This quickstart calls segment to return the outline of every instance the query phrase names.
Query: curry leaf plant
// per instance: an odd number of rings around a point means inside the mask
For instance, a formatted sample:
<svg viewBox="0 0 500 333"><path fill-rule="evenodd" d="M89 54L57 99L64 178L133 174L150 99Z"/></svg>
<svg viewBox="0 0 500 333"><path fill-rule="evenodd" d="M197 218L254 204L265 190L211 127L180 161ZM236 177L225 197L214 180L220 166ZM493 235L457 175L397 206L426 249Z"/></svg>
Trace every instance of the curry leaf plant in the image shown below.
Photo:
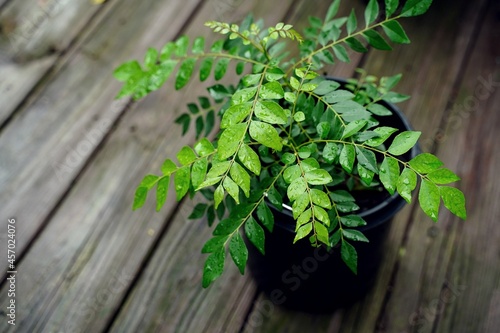
<svg viewBox="0 0 500 333"><path fill-rule="evenodd" d="M268 28L249 17L240 25L211 21L205 25L224 38L207 45L203 37L190 40L186 35L166 44L161 50L149 49L142 64L136 61L124 63L115 70L115 77L125 83L117 97L131 96L139 99L160 88L169 77L174 76L174 87L179 90L197 77L202 82L212 78L217 82L235 68L237 79L232 86L219 83L208 85L207 95L196 98L187 105L188 111L176 119L185 134L193 125L197 141L192 147L184 146L174 159L165 159L159 175L147 174L136 190L133 210L142 207L150 190L156 191L157 210L161 209L166 200L169 186L174 186L177 200L200 191L206 200L195 207L189 218L206 217L210 226L215 225L212 236L201 249L208 254L204 268L203 287L207 286L222 274L227 252L243 275L248 257L247 246L242 237L243 232L260 253L265 254L265 229L272 233L274 224L273 210L283 210L283 203L289 206L296 222L294 242L309 241L312 246L339 247L344 261L353 272L357 273L357 255L354 243L369 241L357 228L367 223L355 212L360 209L352 192L360 189L384 188L390 196L397 193L410 204L419 179L418 204L433 221L437 221L441 200L448 210L462 219L466 219L465 200L461 191L447 185L460 179L434 155L425 152L408 161L403 155L416 145L421 133L417 131L403 131L380 124L391 112L382 102L399 103L410 97L391 91L400 79L400 75L377 78L358 69L357 79L350 79L345 86L321 76L318 72L324 65L349 61L349 50L367 53L368 47L390 51L391 44L410 43L409 39L398 19L424 14L430 6L432 0L410 0L400 6L397 0L386 0L385 12L381 13L377 1L371 0L364 12L364 21L353 11L346 17L337 17L340 0L334 0L323 19L310 17L310 25L302 35L289 24L278 23ZM299 57L291 60L287 47L289 43L299 47Z"/></svg>

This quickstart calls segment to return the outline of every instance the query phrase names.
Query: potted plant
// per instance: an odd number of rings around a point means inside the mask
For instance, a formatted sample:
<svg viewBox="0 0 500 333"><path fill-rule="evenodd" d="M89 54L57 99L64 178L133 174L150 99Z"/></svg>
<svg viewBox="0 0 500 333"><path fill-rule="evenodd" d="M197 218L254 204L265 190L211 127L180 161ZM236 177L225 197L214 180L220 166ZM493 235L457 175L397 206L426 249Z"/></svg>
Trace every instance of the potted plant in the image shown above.
<svg viewBox="0 0 500 333"><path fill-rule="evenodd" d="M446 208L461 218L466 219L465 200L461 190L446 185L460 179L433 154L418 152L417 141L421 132L411 130L405 118L392 103L403 101L410 97L391 91L400 79L400 75L378 78L359 70L356 79L339 80L321 76L319 70L326 64L349 60L347 49L366 53L367 44L376 49L391 50L390 43L410 43L398 19L420 15L429 9L432 0L409 0L402 6L395 0L385 0L385 12L380 12L377 0L370 0L364 12L364 23L359 23L353 10L348 17L336 17L340 1L334 0L323 19L312 17L303 37L288 24L278 23L264 30L262 23L249 17L240 25L211 21L206 26L227 37L206 48L204 38L198 37L191 43L186 35L166 44L162 50L148 49L142 66L136 61L125 62L113 73L124 85L117 98L131 95L137 100L159 88L175 72L175 89L181 89L198 73L202 83L212 75L218 81L226 75L229 63L234 63L237 80L231 85L215 84L207 88L208 96L201 96L176 120L186 133L193 121L197 140L193 147L185 146L176 154L177 162L166 158L159 175L147 174L135 191L134 210L142 207L150 190L156 189L157 211L165 202L169 185L173 183L177 199L200 192L207 202L196 205L190 218L206 217L210 226L215 225L212 236L201 249L208 254L203 271L203 287L207 287L223 273L227 252L243 275L250 255L257 281L274 298L288 301L291 306L309 306L321 308L370 285L362 276L372 276L379 245L389 221L405 201L410 203L419 179L418 204L433 221L437 221L441 199ZM299 46L300 56L296 59L290 58L287 47L289 42Z"/></svg>

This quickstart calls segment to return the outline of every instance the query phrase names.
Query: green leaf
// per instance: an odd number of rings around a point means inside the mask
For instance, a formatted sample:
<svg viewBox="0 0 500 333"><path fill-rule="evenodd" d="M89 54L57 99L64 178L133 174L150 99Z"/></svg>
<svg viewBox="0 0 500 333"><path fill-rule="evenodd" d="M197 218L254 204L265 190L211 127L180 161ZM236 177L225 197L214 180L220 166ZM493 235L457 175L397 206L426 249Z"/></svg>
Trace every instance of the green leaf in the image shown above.
<svg viewBox="0 0 500 333"><path fill-rule="evenodd" d="M195 144L194 149L197 154L202 157L206 156L210 154L215 151L215 150L212 144L208 139L204 138L202 138L199 142Z"/></svg>
<svg viewBox="0 0 500 333"><path fill-rule="evenodd" d="M334 81L329 80L325 80L319 83L319 84L314 91L315 94L321 95L325 95L330 93L340 87L340 84Z"/></svg>
<svg viewBox="0 0 500 333"><path fill-rule="evenodd" d="M189 81L192 75L196 61L196 59L191 58L187 58L189 59L184 60L181 65L178 71L176 76L175 89L178 90L184 87Z"/></svg>
<svg viewBox="0 0 500 333"><path fill-rule="evenodd" d="M359 163L355 166L357 167L358 174L363 182L367 185L370 185L372 182L375 172L372 171L364 167Z"/></svg>
<svg viewBox="0 0 500 333"><path fill-rule="evenodd" d="M200 54L204 53L204 47L205 41L204 37L198 37L193 41L192 52L194 54Z"/></svg>
<svg viewBox="0 0 500 333"><path fill-rule="evenodd" d="M410 96L397 93L391 91L383 95L383 100L389 103L397 103L402 102L410 98Z"/></svg>
<svg viewBox="0 0 500 333"><path fill-rule="evenodd" d="M288 186L287 191L287 195L290 201L294 201L295 200L307 190L307 184L304 178L303 177L299 177L292 181L292 183Z"/></svg>
<svg viewBox="0 0 500 333"><path fill-rule="evenodd" d="M393 87L397 85L397 83L401 80L402 76L402 74L400 73L390 77L382 77L380 80L380 85L384 87L388 90L393 88Z"/></svg>
<svg viewBox="0 0 500 333"><path fill-rule="evenodd" d="M243 85L247 87L257 85L261 79L262 75L263 74L248 74L243 77L242 80Z"/></svg>
<svg viewBox="0 0 500 333"><path fill-rule="evenodd" d="M230 161L222 161L224 162L214 163L213 163L207 175L207 178L212 178L223 175L228 170L229 170L231 163Z"/></svg>
<svg viewBox="0 0 500 333"><path fill-rule="evenodd" d="M325 18L325 22L327 22L334 18L337 14L339 9L340 4L340 0L334 0L330 5L327 11L326 17Z"/></svg>
<svg viewBox="0 0 500 333"><path fill-rule="evenodd" d="M273 231L274 225L274 216L269 207L264 201L261 201L257 208L257 216L261 223L271 232Z"/></svg>
<svg viewBox="0 0 500 333"><path fill-rule="evenodd" d="M448 184L457 181L461 180L460 179L455 173L450 170L446 168L442 168L437 170L433 171L427 175L428 179L435 183L436 184Z"/></svg>
<svg viewBox="0 0 500 333"><path fill-rule="evenodd" d="M418 198L420 206L426 215L428 215L435 223L438 218L439 207L440 203L440 192L438 187L430 181L423 179L419 192Z"/></svg>
<svg viewBox="0 0 500 333"><path fill-rule="evenodd" d="M145 56L144 63L144 67L148 70L154 67L156 64L158 57L158 51L155 49L150 47L147 51Z"/></svg>
<svg viewBox="0 0 500 333"><path fill-rule="evenodd" d="M305 209L309 206L310 200L309 196L307 192L306 192L301 195L293 202L292 209L294 219L296 219L303 213Z"/></svg>
<svg viewBox="0 0 500 333"><path fill-rule="evenodd" d="M219 223L214 230L213 233L214 236L220 236L229 235L233 233L240 227L241 223L241 219L235 218L226 218L219 222Z"/></svg>
<svg viewBox="0 0 500 333"><path fill-rule="evenodd" d="M230 172L231 177L236 183L243 191L246 197L248 198L250 194L250 176L242 166L236 162L235 161L231 167Z"/></svg>
<svg viewBox="0 0 500 333"><path fill-rule="evenodd" d="M186 166L181 168L175 173L174 178L175 189L177 200L178 201L180 201L185 195L188 192L190 184L190 167Z"/></svg>
<svg viewBox="0 0 500 333"><path fill-rule="evenodd" d="M369 104L371 105L367 106L367 110L368 110L374 114L380 116L387 116L392 115L392 112L384 106L380 104L374 103L376 104Z"/></svg>
<svg viewBox="0 0 500 333"><path fill-rule="evenodd" d="M200 81L202 82L206 80L210 75L213 64L214 58L210 57L208 57L203 59L200 65Z"/></svg>
<svg viewBox="0 0 500 333"><path fill-rule="evenodd" d="M335 55L340 61L348 63L350 62L350 59L346 49L341 45L339 44L333 46L333 50Z"/></svg>
<svg viewBox="0 0 500 333"><path fill-rule="evenodd" d="M296 122L301 122L305 120L305 114L301 111L299 111L295 113L293 117Z"/></svg>
<svg viewBox="0 0 500 333"><path fill-rule="evenodd" d="M207 113L206 117L205 130L205 136L208 136L211 132L214 126L215 122L215 114L213 110L211 110Z"/></svg>
<svg viewBox="0 0 500 333"><path fill-rule="evenodd" d="M286 168L283 174L283 178L285 181L285 182L289 184L294 180L301 176L302 172L299 166L297 165L293 165Z"/></svg>
<svg viewBox="0 0 500 333"><path fill-rule="evenodd" d="M182 57L186 56L189 43L189 40L187 36L181 36L175 43L176 48L175 49L176 54L178 57Z"/></svg>
<svg viewBox="0 0 500 333"><path fill-rule="evenodd" d="M377 147L384 143L393 133L397 131L397 129L395 128L382 126L375 129L374 130L379 136L380 137L373 138L366 141L365 144L372 147Z"/></svg>
<svg viewBox="0 0 500 333"><path fill-rule="evenodd" d="M190 121L191 119L189 115L185 113L184 113L175 120L175 123L183 125L182 126L182 135L186 134L189 129Z"/></svg>
<svg viewBox="0 0 500 333"><path fill-rule="evenodd" d="M388 152L392 154L397 156L401 155L405 153L415 146L422 132L416 131L404 131L396 136L393 141L388 150Z"/></svg>
<svg viewBox="0 0 500 333"><path fill-rule="evenodd" d="M233 155L237 152L239 146L245 135L247 127L246 123L241 123L232 126L225 129L221 136L219 140L218 155L220 159L225 159Z"/></svg>
<svg viewBox="0 0 500 333"><path fill-rule="evenodd" d="M333 181L332 177L331 176L326 170L322 169L317 169L305 173L305 177L308 183L312 185L325 185Z"/></svg>
<svg viewBox="0 0 500 333"><path fill-rule="evenodd" d="M204 245L201 251L201 253L212 253L222 249L223 251L224 249L224 245L228 237L226 235L224 236L216 236L212 238L209 239Z"/></svg>
<svg viewBox="0 0 500 333"><path fill-rule="evenodd" d="M320 190L316 189L311 189L310 192L311 199L314 204L322 207L327 209L331 209L332 207L330 199L327 194Z"/></svg>
<svg viewBox="0 0 500 333"><path fill-rule="evenodd" d="M410 39L409 39L401 25L396 21L395 20L393 21L388 21L382 24L382 27L384 31L389 38L392 42L406 44L410 43Z"/></svg>
<svg viewBox="0 0 500 333"><path fill-rule="evenodd" d="M341 89L334 91L329 93L323 97L324 101L330 104L337 103L343 101L347 101L351 100L354 96L355 95L351 92L347 90L339 90Z"/></svg>
<svg viewBox="0 0 500 333"><path fill-rule="evenodd" d="M224 189L222 185L219 185L214 192L214 200L215 208L218 208L219 204L223 201L224 197Z"/></svg>
<svg viewBox="0 0 500 333"><path fill-rule="evenodd" d="M228 65L230 61L230 59L228 58L221 58L223 59L219 59L215 66L214 73L215 80L219 80L223 78L227 70Z"/></svg>
<svg viewBox="0 0 500 333"><path fill-rule="evenodd" d="M316 159L312 158L309 158L302 160L301 165L302 169L306 172L320 168L320 164L319 163ZM301 148L310 148L308 149L312 152L315 152L317 148L316 147L315 145L308 145L310 146L305 146Z"/></svg>
<svg viewBox="0 0 500 333"><path fill-rule="evenodd" d="M156 175L153 175L149 174L145 176L139 185L139 187L143 187L149 190L154 187L154 186L160 177Z"/></svg>
<svg viewBox="0 0 500 333"><path fill-rule="evenodd" d="M230 107L224 112L221 122L220 126L222 129L230 127L239 123L243 121L250 113L252 107L252 103L248 102L247 103L237 104Z"/></svg>
<svg viewBox="0 0 500 333"><path fill-rule="evenodd" d="M254 218L250 216L246 222L245 225L245 233L248 238L255 247L264 255L265 253L265 248L264 250L265 242L265 236L264 231L260 225L256 222Z"/></svg>
<svg viewBox="0 0 500 333"><path fill-rule="evenodd" d="M169 175L174 172L177 168L177 167L170 159L166 159L162 165L161 168L162 173L165 175Z"/></svg>
<svg viewBox="0 0 500 333"><path fill-rule="evenodd" d="M195 122L196 128L196 138L197 140L203 131L204 125L204 123L203 118L201 115L197 117Z"/></svg>
<svg viewBox="0 0 500 333"><path fill-rule="evenodd" d="M366 28L367 27L373 22L374 22L378 15L379 11L379 6L377 0L370 0L366 8L365 9L364 16L366 24Z"/></svg>
<svg viewBox="0 0 500 333"><path fill-rule="evenodd" d="M389 45L379 33L374 30L367 30L362 33L363 37L368 41L368 43L376 49L383 50L392 50L391 46Z"/></svg>
<svg viewBox="0 0 500 333"><path fill-rule="evenodd" d="M272 125L263 122L255 121L250 122L250 127L249 131L250 135L253 139L267 147L280 151L282 150L282 141L278 134L276 130ZM234 141L234 135L233 138Z"/></svg>
<svg viewBox="0 0 500 333"><path fill-rule="evenodd" d="M358 120L351 122L344 128L344 132L342 136L342 140L343 139L347 138L359 132L367 123L367 121L365 120Z"/></svg>
<svg viewBox="0 0 500 333"><path fill-rule="evenodd" d="M358 163L365 168L375 173L378 173L377 164L376 158L374 153L371 151L367 149L361 147L356 147L356 153Z"/></svg>
<svg viewBox="0 0 500 333"><path fill-rule="evenodd" d="M401 12L400 16L403 17L408 17L421 15L425 13L428 9L430 6L432 2L432 0L408 0L405 4Z"/></svg>
<svg viewBox="0 0 500 333"><path fill-rule="evenodd" d="M208 206L207 204L199 203L194 208L192 212L188 217L188 219L198 219L204 216Z"/></svg>
<svg viewBox="0 0 500 333"><path fill-rule="evenodd" d="M286 165L288 165L293 164L296 160L296 158L294 154L290 153L286 153L281 156L281 161Z"/></svg>
<svg viewBox="0 0 500 333"><path fill-rule="evenodd" d="M462 219L465 220L467 217L464 194L459 190L455 188L446 186L439 187L440 195L443 200L445 207L451 212Z"/></svg>
<svg viewBox="0 0 500 333"><path fill-rule="evenodd" d="M223 186L224 188L228 193L235 201L238 205L239 203L239 189L237 184L230 178L226 176L223 181Z"/></svg>
<svg viewBox="0 0 500 333"><path fill-rule="evenodd" d="M400 171L399 164L397 160L389 156L385 156L383 161L380 167L379 177L381 182L388 192L392 195L394 194L397 187L398 178L400 177Z"/></svg>
<svg viewBox="0 0 500 333"><path fill-rule="evenodd" d="M148 188L144 187L138 187L135 192L134 200L132 209L135 210L141 208L144 204L146 200L147 196Z"/></svg>
<svg viewBox="0 0 500 333"><path fill-rule="evenodd" d="M238 232L236 232L230 241L229 246L229 251L232 258L235 264L238 268L241 274L244 275L245 268L248 258L248 251L246 246L242 238Z"/></svg>
<svg viewBox="0 0 500 333"><path fill-rule="evenodd" d="M348 192L344 190L338 190L330 192L330 196L335 203L350 202L354 202L355 200L355 198Z"/></svg>
<svg viewBox="0 0 500 333"><path fill-rule="evenodd" d="M284 91L281 85L281 84L276 81L272 81L274 82L269 82L263 85L260 90L259 95L262 99L280 99L284 97Z"/></svg>
<svg viewBox="0 0 500 333"><path fill-rule="evenodd" d="M191 148L187 146L185 146L181 148L177 155L177 158L182 165L187 165L192 163L197 158L195 154Z"/></svg>
<svg viewBox="0 0 500 333"><path fill-rule="evenodd" d="M233 104L238 104L243 103L248 101L253 97L254 97L257 91L257 87L250 87L248 88L239 89L239 90L235 92L231 98ZM250 104L251 106L251 103L247 103Z"/></svg>
<svg viewBox="0 0 500 333"><path fill-rule="evenodd" d="M138 74L138 73L142 73L142 70L140 65L137 61L133 60L135 61L130 61L122 64L114 70L113 75L118 81L125 82L131 77L132 77Z"/></svg>
<svg viewBox="0 0 500 333"><path fill-rule="evenodd" d="M307 236L311 233L312 229L312 223L310 222L311 223L307 223L299 228L297 231L296 235L293 242L294 244L299 240Z"/></svg>
<svg viewBox="0 0 500 333"><path fill-rule="evenodd" d="M270 68L266 71L265 76L266 80L270 81L270 82L279 80L280 79L284 76L285 73L279 68L277 67L272 67L274 68Z"/></svg>
<svg viewBox="0 0 500 333"><path fill-rule="evenodd" d="M316 127L317 132L320 138L321 139L325 139L327 138L331 128L331 126L329 122L320 122Z"/></svg>
<svg viewBox="0 0 500 333"><path fill-rule="evenodd" d="M277 209L281 211L283 207L282 208L283 200L281 194L276 190L274 186L273 185L267 192L267 198Z"/></svg>
<svg viewBox="0 0 500 333"><path fill-rule="evenodd" d="M207 171L208 166L208 162L206 158L203 158L193 163L191 171L191 180L193 188L196 189L204 182Z"/></svg>
<svg viewBox="0 0 500 333"><path fill-rule="evenodd" d="M259 158L255 151L245 144L243 144L238 152L238 157L241 163L248 169L256 175L260 175L261 167L260 159Z"/></svg>
<svg viewBox="0 0 500 333"><path fill-rule="evenodd" d="M330 164L334 163L338 157L340 152L339 149L338 145L336 143L328 142L325 146L322 153L324 161Z"/></svg>
<svg viewBox="0 0 500 333"><path fill-rule="evenodd" d="M417 177L414 171L408 168L405 168L399 177L397 183L397 190L400 195L409 203L411 203L411 194L414 189L415 189L417 182Z"/></svg>
<svg viewBox="0 0 500 333"><path fill-rule="evenodd" d="M271 101L258 101L255 105L255 115L261 120L271 124L286 124L288 119L286 113L280 105L275 102Z"/></svg>
<svg viewBox="0 0 500 333"><path fill-rule="evenodd" d="M169 42L165 44L160 53L160 61L162 62L168 60L176 50L177 47L175 43L173 42Z"/></svg>
<svg viewBox="0 0 500 333"><path fill-rule="evenodd" d="M364 53L368 51L368 49L359 41L355 38L354 37L350 37L345 40L345 43L353 50L357 52Z"/></svg>
<svg viewBox="0 0 500 333"><path fill-rule="evenodd" d="M343 236L346 238L354 241L369 242L365 235L363 235L360 231L351 229L343 229L342 232Z"/></svg>
<svg viewBox="0 0 500 333"><path fill-rule="evenodd" d="M322 208L318 206L314 206L314 216L320 221L321 221L327 225L331 224L330 223L329 217L327 212Z"/></svg>
<svg viewBox="0 0 500 333"><path fill-rule="evenodd" d="M351 145L346 145L348 144L344 145L340 154L339 161L343 169L350 174L352 172L355 159L355 150L353 146Z"/></svg>
<svg viewBox="0 0 500 333"><path fill-rule="evenodd" d="M398 7L399 3L399 0L385 0L386 16L388 18L395 12Z"/></svg>
<svg viewBox="0 0 500 333"><path fill-rule="evenodd" d="M426 174L439 169L444 164L437 157L429 153L421 153L409 161L409 165L419 173Z"/></svg>
<svg viewBox="0 0 500 333"><path fill-rule="evenodd" d="M357 253L354 247L346 241L342 241L341 246L341 257L342 259L351 270L354 274L357 274Z"/></svg>
<svg viewBox="0 0 500 333"><path fill-rule="evenodd" d="M352 9L350 14L348 18L346 26L347 26L347 31L348 35L350 35L356 30L357 26L357 20L356 15L354 9Z"/></svg>
<svg viewBox="0 0 500 333"><path fill-rule="evenodd" d="M358 215L346 215L348 216L344 216L340 217L340 219L341 223L347 227L354 228L352 227L357 227L366 225L367 224L365 220L361 217Z"/></svg>
<svg viewBox="0 0 500 333"><path fill-rule="evenodd" d="M237 64L235 70L237 75L241 75L243 72L245 67L245 63L241 62L240 62L238 63Z"/></svg>
<svg viewBox="0 0 500 333"><path fill-rule="evenodd" d="M221 275L224 269L225 252L223 248L211 254L206 260L203 272L202 284L203 288L206 288L215 280Z"/></svg>
<svg viewBox="0 0 500 333"><path fill-rule="evenodd" d="M160 179L157 184L156 199L157 204L156 207L156 211L160 211L161 208L164 204L166 200L167 196L170 178L170 177L166 176L161 178Z"/></svg>

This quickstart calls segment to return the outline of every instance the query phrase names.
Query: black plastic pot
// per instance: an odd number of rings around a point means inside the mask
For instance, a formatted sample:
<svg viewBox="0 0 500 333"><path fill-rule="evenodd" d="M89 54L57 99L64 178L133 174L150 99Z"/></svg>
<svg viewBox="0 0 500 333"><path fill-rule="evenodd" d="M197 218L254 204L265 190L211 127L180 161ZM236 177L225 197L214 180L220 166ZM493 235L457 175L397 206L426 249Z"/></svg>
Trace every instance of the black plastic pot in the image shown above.
<svg viewBox="0 0 500 333"><path fill-rule="evenodd" d="M369 243L355 242L355 246L358 253L358 274L354 275L340 258L340 250L337 246L328 253L325 247L312 248L307 239L298 242L293 245L295 223L290 210L284 209L281 213L274 208L275 224L274 231L270 233L266 231L265 248L266 256L261 255L253 246L249 246L250 253L249 266L259 288L266 293L274 304L305 312L320 313L329 312L337 308L349 305L357 301L367 293L375 280L382 255L382 245L387 233L391 219L406 203L398 194L387 197L374 207L367 207L359 214L367 221L367 225L358 229L363 232L370 241ZM407 120L398 108L388 103L382 104L393 111L393 116L382 117L378 119L383 125L398 128L402 131L411 129ZM419 148L415 147L401 158L409 160L418 154Z"/></svg>

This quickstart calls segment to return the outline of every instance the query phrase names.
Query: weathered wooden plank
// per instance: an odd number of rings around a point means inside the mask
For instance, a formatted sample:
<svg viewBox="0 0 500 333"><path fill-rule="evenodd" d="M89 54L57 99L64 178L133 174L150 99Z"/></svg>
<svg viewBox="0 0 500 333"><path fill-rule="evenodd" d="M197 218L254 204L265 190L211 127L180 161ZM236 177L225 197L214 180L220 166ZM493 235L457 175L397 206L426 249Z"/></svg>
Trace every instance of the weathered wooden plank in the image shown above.
<svg viewBox="0 0 500 333"><path fill-rule="evenodd" d="M403 108L415 127L423 131L423 139L431 138L435 131L429 124L438 123L443 116L454 83L461 70L461 64L466 54L467 45L473 37L473 28L478 21L478 13L485 2L466 5L462 2L455 4L452 10L443 3L435 3L430 12L422 17L409 20L404 24L413 43L409 46L397 47L392 53L384 53L379 51L371 52L364 67L371 73L378 75L391 75L401 72L405 75L398 90L413 95L412 100L404 104ZM377 319L383 308L383 303L395 264L406 249L397 246L403 242L406 228L414 207L408 206L393 221L385 249L385 255L375 287L365 300L345 310L343 315L331 322L330 331L351 332L368 332L377 330L384 331L385 320L377 327ZM408 288L408 283L404 290L392 291L392 297L397 297L402 302L411 297L419 298L414 288ZM392 320L407 321L413 310L403 316L399 315L401 307L396 307L387 315ZM266 332L271 327L275 327L275 322L284 320L279 316L272 316L260 331ZM405 259L411 262L412 258L422 259L422 253L414 252L407 253ZM423 229L424 235L428 228L422 227L421 223L429 223L429 220L420 216L421 222L414 227ZM419 274L418 269L413 269L407 274ZM450 49L455 51L450 56ZM389 328L388 332L397 331ZM412 267L410 262L407 266ZM359 319L362 314L363 320Z"/></svg>
<svg viewBox="0 0 500 333"><path fill-rule="evenodd" d="M0 154L5 164L0 171L0 199L4 214L27 222L19 224L17 249L20 254L84 165L87 159L99 144L123 110L125 101L112 101L120 86L111 75L113 69L121 62L131 58L141 56L148 45L160 46L165 38L173 38L193 10L199 4L198 0L190 0L183 5L160 1L146 4L131 0L120 4L109 16L98 29L94 38L90 39L71 59L63 71L49 82L41 94L22 114L17 117L4 129L0 142ZM123 25L124 20L131 20L131 24ZM152 27L147 22L157 22ZM2 267L7 262L2 258Z"/></svg>
<svg viewBox="0 0 500 333"><path fill-rule="evenodd" d="M131 213L130 208L134 189L144 174L144 170L157 170L166 155L173 156L180 145L189 141L190 137L180 140L180 128L172 129L173 120L193 94L204 91L201 87L196 90L188 88L177 94L154 94L142 102L140 112L129 112L124 118L120 127L113 134L96 160L89 165L88 171L76 185L19 267L26 273L19 276L19 298L27 301L18 310L21 327L31 330L63 331L67 330L98 331L104 328L124 292L128 276L137 271L153 240L146 237L148 229L160 230L165 219L174 207L172 199L161 214L154 214L151 201L148 208L139 213ZM153 7L148 3L148 10L136 1L138 8L131 8L131 3L125 3L124 8L137 14L141 21L132 23L123 33L133 46L109 32L114 26L112 22L101 29L101 37L85 46L85 50L106 58L116 56L114 45L122 45L120 51L130 58L132 52L125 52L129 48L145 50L143 43L157 46L165 41L151 40L169 27L173 35L176 20L165 13L166 9L183 24L180 8L170 2ZM193 22L198 30L204 21L213 17L217 2L208 2L206 6L207 10ZM273 19L280 12L270 10L272 5L268 2L261 1L256 9L260 15ZM257 3L248 1L226 14L233 16L243 15L257 7ZM102 100L94 101L93 107L99 110L105 109L113 95L106 93ZM38 272L48 265L54 269L39 278L29 272ZM142 23L141 35L131 34L129 29L137 30ZM107 76L104 83L116 88ZM163 105L169 105L173 112L165 112ZM238 317L243 319L246 309L242 308ZM182 325L191 325L191 321L185 317ZM106 70L102 67L95 69L111 71L112 67L108 63ZM94 83L100 76L96 75L88 79ZM143 22L155 22L155 29ZM219 317L217 326L227 318ZM203 303L205 308L211 308L211 303ZM188 4L179 4L185 11ZM113 13L119 19L121 13ZM138 220L148 221L141 225ZM45 287L40 293L40 284Z"/></svg>
<svg viewBox="0 0 500 333"><path fill-rule="evenodd" d="M412 221L406 234L407 239L402 245L396 278L392 287L389 302L379 318L378 328L397 332L408 331L431 332L433 328L432 307L440 304L440 297L451 291L460 293L464 283L460 275L450 276L445 268L450 261L460 260L452 255L456 244L457 230L461 224L459 220L445 213L436 225L431 224L429 219L418 208L412 216ZM474 9L467 8L470 4L461 5L455 4L458 11L453 14L445 3L435 3L436 7L441 5L445 26L434 31L440 32L433 38L456 36L456 41L450 49L463 51L453 53L454 57L450 57L448 52L441 51L428 58L433 64L427 71L425 66L418 68L418 78L419 86L428 88L417 88L413 96L417 96L422 93L420 101L409 102L410 116L416 128L423 129L423 149L431 149L430 140L436 133L447 107L447 103L453 96L454 83L462 76L463 64L470 60L465 57L465 62L456 57L464 52L468 56L467 49L476 37L474 33L475 26L484 24L481 14L487 1L474 4ZM457 160L463 160L465 156L457 148L457 142L450 141L448 146L436 152L452 170L456 170L464 179L466 175L457 164ZM449 49L442 44L425 45L427 49L438 48ZM469 193L468 197L477 197L479 193ZM471 318L465 313L460 313L462 317ZM436 119L436 113L442 115ZM492 43L492 39L485 43ZM456 330L462 329L455 326Z"/></svg>
<svg viewBox="0 0 500 333"><path fill-rule="evenodd" d="M81 53L75 56L69 66L49 84L45 92L22 117L18 117L3 131L0 146L2 161L8 162L1 172L1 186L2 216L16 217L17 221L17 252L18 258L26 246L85 163L123 109L123 102L112 102L121 85L112 78L111 72L118 63L143 54L147 45L161 44L163 38L173 38L197 6L199 1L187 1L183 3L159 1L153 2L123 1L100 28L104 36L88 41L82 51L86 53L108 49L104 57L90 57ZM74 245L79 244L85 232L73 234L65 225L61 228L72 236L73 245L62 238L59 242L48 240L48 246L54 254L47 263L55 269L42 276L37 273L23 275L25 280L19 279L20 299L26 299L25 308L20 308L18 314L21 322L26 317L28 327L45 324L41 312L48 310L40 300L51 301L51 295L37 292L37 288L44 284L48 287L61 283L60 277L75 273L65 270L65 264L72 259L75 249ZM113 177L120 174L114 172L115 165L108 163L110 174L100 173L87 193L97 190L106 193L106 189L100 187L101 175L110 176L114 184L127 184L123 179L128 179L129 165L121 174L122 179ZM67 224L68 215L84 230L93 230L93 226L80 220L87 215L89 202L77 204L85 209L62 217L62 223ZM34 272L42 272L46 266L43 259L37 258ZM123 19L132 17L136 23L123 27ZM107 208L100 206L102 199L96 197L94 202L97 210ZM127 211L131 198L126 198L121 209ZM151 219L150 224L159 223L162 217L158 215ZM139 152L150 148L141 146L135 136L131 141L139 143ZM113 149L109 156L124 157ZM134 179L127 185L133 188L138 180ZM62 170L57 169L61 164L70 167ZM59 235L59 230L46 235ZM6 261L2 257L2 267L6 267ZM57 253L68 245L67 251ZM98 222L99 215L98 211L94 217ZM152 27L149 22L159 22ZM45 247L39 254L49 250ZM6 246L3 237L1 246ZM28 257L25 265L30 266ZM51 243L59 245L50 248ZM118 167L123 166L118 160Z"/></svg>
<svg viewBox="0 0 500 333"><path fill-rule="evenodd" d="M443 126L444 134L440 139L438 151L445 160L449 161L462 177L461 185L468 200L468 220L462 223L447 215L451 227L439 230L450 244L447 248L442 247L433 247L433 255L443 258L438 264L428 261L424 262L422 270L427 273L422 281L427 282L435 276L441 277L433 282L442 289L433 292L427 289L423 292L418 307L426 309L428 313L419 313L419 322L422 332L431 332L431 327L437 332L465 331L470 332L496 332L500 326L500 270L498 266L500 249L500 230L497 225L500 220L500 206L497 201L500 196L500 182L497 176L500 165L500 155L497 148L498 132L500 125L500 68L498 60L500 53L500 45L496 42L500 37L500 31L495 28L498 24L497 14L500 10L500 3L490 0L482 27L478 34L474 52L468 62L465 74L457 97Z"/></svg>
<svg viewBox="0 0 500 333"><path fill-rule="evenodd" d="M90 21L98 21L95 14L102 8L86 0L69 1L65 0L48 0L44 1L22 0L9 3L0 15L0 25L3 32L0 36L0 84L0 125L4 122L44 75L54 64L58 58L57 53L64 51L82 34L82 29L91 27ZM106 7L114 6L117 2L111 1Z"/></svg>
<svg viewBox="0 0 500 333"><path fill-rule="evenodd" d="M100 5L94 5L92 1L84 0L69 1L65 0L47 0L41 1L22 0L10 2L2 12L0 16L0 23L4 28L4 37L0 42L0 48L10 56L20 62L26 62L36 58L40 58L67 47L76 36L80 34L94 14L100 9Z"/></svg>

